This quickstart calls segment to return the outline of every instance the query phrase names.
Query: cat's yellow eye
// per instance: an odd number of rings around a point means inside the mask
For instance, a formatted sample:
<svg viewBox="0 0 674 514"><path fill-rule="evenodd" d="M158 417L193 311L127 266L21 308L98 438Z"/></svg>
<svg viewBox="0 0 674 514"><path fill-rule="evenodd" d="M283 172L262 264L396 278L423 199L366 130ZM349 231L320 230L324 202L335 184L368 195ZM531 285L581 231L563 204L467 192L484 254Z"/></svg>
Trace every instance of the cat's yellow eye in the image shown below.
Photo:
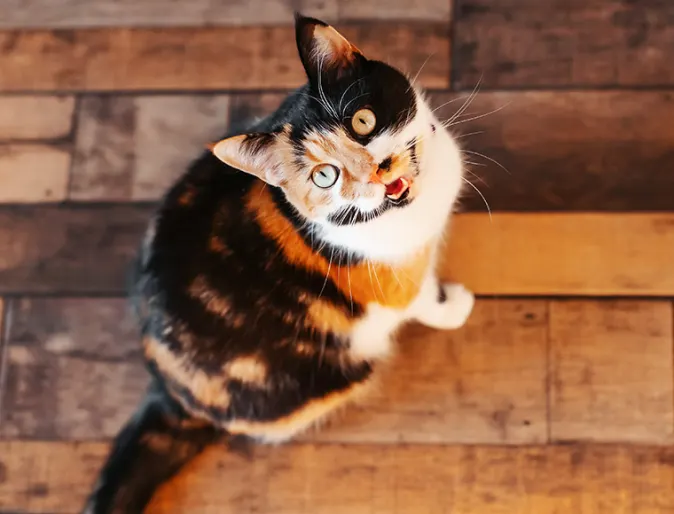
<svg viewBox="0 0 674 514"><path fill-rule="evenodd" d="M355 133L364 136L370 134L375 129L376 123L376 116L370 109L364 108L357 111L352 118L352 127Z"/></svg>
<svg viewBox="0 0 674 514"><path fill-rule="evenodd" d="M315 167L312 171L311 178L314 184L319 187L325 189L332 187L336 183L339 176L339 169L333 165L327 164L322 164Z"/></svg>

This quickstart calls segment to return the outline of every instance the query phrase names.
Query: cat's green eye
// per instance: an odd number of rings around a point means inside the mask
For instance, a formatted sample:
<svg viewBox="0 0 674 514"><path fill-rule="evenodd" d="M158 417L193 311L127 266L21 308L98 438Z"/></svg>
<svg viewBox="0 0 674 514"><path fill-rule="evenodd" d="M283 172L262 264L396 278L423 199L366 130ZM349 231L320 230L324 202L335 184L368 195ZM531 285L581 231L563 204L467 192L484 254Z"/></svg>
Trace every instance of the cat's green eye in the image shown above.
<svg viewBox="0 0 674 514"><path fill-rule="evenodd" d="M333 165L327 164L322 164L315 167L312 172L311 178L315 185L321 188L326 189L332 187L336 183L339 176L339 169Z"/></svg>
<svg viewBox="0 0 674 514"><path fill-rule="evenodd" d="M357 111L352 118L352 127L355 132L360 135L363 136L370 134L375 129L376 123L376 116L370 109L364 108Z"/></svg>

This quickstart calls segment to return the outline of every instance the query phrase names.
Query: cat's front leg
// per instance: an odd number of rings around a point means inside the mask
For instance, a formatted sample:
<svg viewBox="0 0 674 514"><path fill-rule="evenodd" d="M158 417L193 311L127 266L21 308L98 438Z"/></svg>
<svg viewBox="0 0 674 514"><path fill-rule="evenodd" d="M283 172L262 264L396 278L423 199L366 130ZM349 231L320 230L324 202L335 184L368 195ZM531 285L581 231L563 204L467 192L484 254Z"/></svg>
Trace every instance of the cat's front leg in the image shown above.
<svg viewBox="0 0 674 514"><path fill-rule="evenodd" d="M430 327L441 329L455 329L463 326L471 313L474 305L474 294L461 284L455 283L441 283L434 274L429 274L426 278L418 296L410 307L409 312L410 317Z"/></svg>

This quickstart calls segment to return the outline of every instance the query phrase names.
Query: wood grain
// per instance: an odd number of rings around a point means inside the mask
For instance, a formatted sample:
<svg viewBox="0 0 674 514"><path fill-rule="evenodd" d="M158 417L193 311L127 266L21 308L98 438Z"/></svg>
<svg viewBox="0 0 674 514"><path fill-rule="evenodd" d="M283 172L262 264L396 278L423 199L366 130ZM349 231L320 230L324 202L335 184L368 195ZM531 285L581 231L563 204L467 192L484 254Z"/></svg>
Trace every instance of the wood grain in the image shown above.
<svg viewBox="0 0 674 514"><path fill-rule="evenodd" d="M375 393L367 397L357 406L348 408L326 429L322 428L307 438L321 441L363 443L502 443L517 444L547 441L546 398L547 303L542 301L499 301L479 300L467 326L457 331L443 332L414 327L399 336L397 355L386 368Z"/></svg>
<svg viewBox="0 0 674 514"><path fill-rule="evenodd" d="M528 214L494 213L492 223L487 214L468 214L456 215L441 273L444 277L461 280L480 295L581 295L674 296L674 276L670 271L674 256L674 214ZM36 206L0 209L0 294L41 292L117 294L123 292L126 271L152 213L153 208L130 205L96 205L92 206Z"/></svg>
<svg viewBox="0 0 674 514"><path fill-rule="evenodd" d="M176 179L185 172L190 162L204 152L206 144L224 135L228 122L229 98L225 95L106 96L89 96L82 100L76 139L76 153L72 173L70 197L76 200L155 200L161 198Z"/></svg>
<svg viewBox="0 0 674 514"><path fill-rule="evenodd" d="M84 208L75 206L61 207L39 206L8 208L0 209L0 293L76 293L123 294L129 265L136 252L153 209L129 205L104 206Z"/></svg>
<svg viewBox="0 0 674 514"><path fill-rule="evenodd" d="M494 213L491 220L487 214L463 214L455 218L441 271L443 276L464 282L471 289L482 295L674 296L674 275L671 271L674 260L674 214L530 214Z"/></svg>
<svg viewBox="0 0 674 514"><path fill-rule="evenodd" d="M71 160L70 150L56 146L32 144L9 144L0 146L0 202L7 203L40 202L55 202L64 200L67 196L68 184Z"/></svg>
<svg viewBox="0 0 674 514"><path fill-rule="evenodd" d="M673 321L671 302L623 301L606 302L570 301L555 301L550 305L551 435L553 441L584 440L653 443L671 443L674 438L674 402L672 365Z"/></svg>
<svg viewBox="0 0 674 514"><path fill-rule="evenodd" d="M56 30L10 31L0 32L0 57L3 62L3 72L0 76L0 91L96 91L107 90L132 91L143 90L284 89L293 88L305 82L305 75L297 55L293 27L242 27L220 28L209 28ZM446 88L449 84L449 52L448 29L446 25L422 23L414 24L384 23L375 31L361 25L337 27L368 56L385 60L409 73L416 73L432 52L433 56L423 68L419 76L420 83L431 88Z"/></svg>
<svg viewBox="0 0 674 514"><path fill-rule="evenodd" d="M290 3L273 0L192 0L188 3L176 2L169 0L140 0L133 2L121 2L113 0L60 0L58 5L48 0L4 0L5 11L0 22L0 28L62 28L116 26L142 27L191 26L199 27L218 25L252 25L285 23L291 24L293 20L293 8L307 15L318 17L330 21L336 21L337 5L333 2L326 2L319 0L298 0Z"/></svg>
<svg viewBox="0 0 674 514"><path fill-rule="evenodd" d="M451 1L441 0L414 0L410 1L370 0L366 1L352 0L337 0L339 21L363 20L421 20L438 22L443 21L450 21ZM377 26L373 24L375 31Z"/></svg>
<svg viewBox="0 0 674 514"><path fill-rule="evenodd" d="M493 211L674 211L674 151L674 96L673 92L621 91L582 92L538 91L534 92L485 92L477 95L452 129L459 134L474 134L459 140L465 150L464 160L469 161L466 177L481 191ZM446 105L436 112L441 119L450 119L468 99L469 93L433 95L434 106ZM461 210L486 212L485 203L475 190L467 187Z"/></svg>
<svg viewBox="0 0 674 514"><path fill-rule="evenodd" d="M87 299L56 298L46 299L32 299L25 298L10 301L11 323L7 328L6 372L2 402L3 410L0 426L0 437L9 438L78 439L112 438L128 419L139 401L149 381L149 376L144 368L136 321L130 313L125 300L105 298Z"/></svg>
<svg viewBox="0 0 674 514"><path fill-rule="evenodd" d="M0 140L6 141L29 140L48 140L68 137L71 131L75 101L72 96L0 96Z"/></svg>
<svg viewBox="0 0 674 514"><path fill-rule="evenodd" d="M526 447L416 445L391 447L372 445L296 445L257 449L253 460L248 462L217 447L208 451L158 494L148 512L155 514L163 513L198 512L206 514L257 512L294 514L316 512L329 514L363 512L400 514L413 512L471 514L553 514L572 512L576 514L663 514L674 510L674 450L665 447L593 445ZM0 441L0 459L5 479L0 485L0 504L6 509L30 513L71 512L78 511L108 448L102 443L60 443Z"/></svg>
<svg viewBox="0 0 674 514"><path fill-rule="evenodd" d="M671 65L671 50L674 46L674 4L666 0L627 2L620 0L571 1L563 0L522 1L518 0L463 0L457 2L455 40L453 60L453 86L460 89L472 89L479 80L485 88L529 87L630 86L665 86L674 84L674 69Z"/></svg>

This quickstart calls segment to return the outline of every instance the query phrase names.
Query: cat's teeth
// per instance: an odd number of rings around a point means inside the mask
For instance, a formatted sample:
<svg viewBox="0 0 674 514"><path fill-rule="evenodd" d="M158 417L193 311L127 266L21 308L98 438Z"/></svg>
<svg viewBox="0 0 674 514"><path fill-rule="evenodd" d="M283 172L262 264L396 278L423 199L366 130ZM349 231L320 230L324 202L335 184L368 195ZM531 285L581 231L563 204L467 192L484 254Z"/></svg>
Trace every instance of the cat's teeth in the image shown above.
<svg viewBox="0 0 674 514"><path fill-rule="evenodd" d="M387 185L387 192L386 196L390 199L397 200L407 191L410 186L409 180L404 177L400 177L400 178L393 182Z"/></svg>

